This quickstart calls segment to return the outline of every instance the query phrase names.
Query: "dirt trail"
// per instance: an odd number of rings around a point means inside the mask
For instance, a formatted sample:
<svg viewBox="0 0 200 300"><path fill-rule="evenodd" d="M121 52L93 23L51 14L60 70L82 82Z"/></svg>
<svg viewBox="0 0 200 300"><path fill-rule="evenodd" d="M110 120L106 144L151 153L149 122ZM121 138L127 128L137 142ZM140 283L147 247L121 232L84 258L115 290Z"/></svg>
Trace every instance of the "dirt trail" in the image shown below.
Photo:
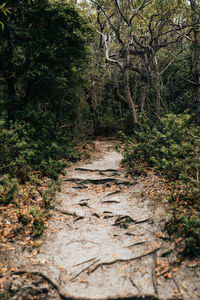
<svg viewBox="0 0 200 300"><path fill-rule="evenodd" d="M189 267L186 263L176 268L170 265L176 258L171 245L160 232L165 214L165 210L161 207L155 211L154 203L144 195L146 187L142 178L131 179L127 177L124 169L119 166L123 155L113 149L113 142L96 142L96 147L101 149L101 157L94 160L87 164L79 163L68 169L63 179L62 191L57 194L57 205L51 218L44 242L37 253L32 256L32 262L27 258L30 253L24 252L18 262L21 269L39 273L37 274L53 284L58 293L43 299L69 299L182 299L198 300L200 295L199 284L199 268L193 264ZM14 281L19 280L20 275L16 274Z"/></svg>

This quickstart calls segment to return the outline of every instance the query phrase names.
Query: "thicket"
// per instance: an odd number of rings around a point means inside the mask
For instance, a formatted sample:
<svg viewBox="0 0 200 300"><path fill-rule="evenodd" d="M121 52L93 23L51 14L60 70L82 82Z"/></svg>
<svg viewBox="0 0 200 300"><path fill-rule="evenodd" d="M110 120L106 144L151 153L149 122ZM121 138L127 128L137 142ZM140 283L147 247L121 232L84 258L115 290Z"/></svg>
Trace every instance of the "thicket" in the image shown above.
<svg viewBox="0 0 200 300"><path fill-rule="evenodd" d="M55 183L67 164L78 159L81 155L76 149L75 139L81 138L82 132L86 138L90 130L81 124L81 117L86 105L82 103L84 98L84 91L88 84L85 67L89 60L90 54L88 43L91 39L92 31L87 18L79 12L73 3L54 1L17 1L7 0L6 5L11 12L1 16L3 25L0 31L1 44L0 49L0 72L1 76L0 87L0 205L14 204L18 212L18 220L21 225L29 224L32 228L33 235L40 234L44 228L44 220L48 213L51 205L51 197L54 190L59 186ZM28 196L20 194L24 188ZM42 186L46 178L47 184ZM90 116L88 116L88 124L90 121Z"/></svg>
<svg viewBox="0 0 200 300"><path fill-rule="evenodd" d="M127 164L129 173L135 175L142 174L146 174L148 169L152 168L167 179L170 184L171 193L168 198L171 204L171 208L170 217L168 225L168 230L172 238L179 237L184 238L183 252L186 254L197 254L200 246L200 215L199 211L200 199L200 186L199 182L200 168L200 141L199 132L200 128L193 119L191 115L185 114L176 115L171 113L163 117L158 124L153 126L146 121L142 121L142 127L141 131L137 132L134 137L127 138L127 144L124 155L124 160Z"/></svg>

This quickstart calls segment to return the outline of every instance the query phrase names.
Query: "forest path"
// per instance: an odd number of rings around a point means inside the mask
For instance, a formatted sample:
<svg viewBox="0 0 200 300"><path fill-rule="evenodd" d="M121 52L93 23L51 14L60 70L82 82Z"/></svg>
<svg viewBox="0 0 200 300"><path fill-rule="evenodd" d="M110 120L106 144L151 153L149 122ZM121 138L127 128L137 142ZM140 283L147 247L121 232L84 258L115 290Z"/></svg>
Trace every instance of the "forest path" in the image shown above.
<svg viewBox="0 0 200 300"><path fill-rule="evenodd" d="M68 169L62 179L63 183L61 192L57 193L57 204L49 224L43 245L32 255L24 253L23 257L32 257L32 264L29 268L33 275L37 273L45 279L53 284L60 296L48 296L44 299L92 299L183 299L198 300L199 274L196 269L187 267L183 265L176 268L173 264L176 260L172 245L166 240L161 228L166 212L162 205L155 210L155 204L147 197L145 192L148 187L143 177L131 178L127 177L125 170L119 166L123 155L114 150L114 143L110 141L95 141L95 147L97 148L96 157L88 163L78 162ZM29 264L25 261L20 263L26 268Z"/></svg>

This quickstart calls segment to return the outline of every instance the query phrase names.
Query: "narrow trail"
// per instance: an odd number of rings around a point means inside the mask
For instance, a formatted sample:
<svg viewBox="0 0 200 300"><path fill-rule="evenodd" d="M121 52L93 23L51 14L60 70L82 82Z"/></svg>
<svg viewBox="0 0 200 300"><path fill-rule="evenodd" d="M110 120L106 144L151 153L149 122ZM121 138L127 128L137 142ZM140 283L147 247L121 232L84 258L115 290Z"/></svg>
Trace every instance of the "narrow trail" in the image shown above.
<svg viewBox="0 0 200 300"><path fill-rule="evenodd" d="M119 166L123 155L113 149L113 142L106 142L96 142L96 147L101 149L101 157L94 160L88 164L78 163L71 167L63 178L63 183L61 192L57 194L57 205L51 218L44 242L32 260L32 264L29 269L33 274L41 276L52 284L60 295L43 298L47 299L96 299L182 299L199 300L199 274L196 269L190 268L184 269L184 265L175 270L169 269L169 261L175 261L176 257L171 249L171 244L157 234L161 231L164 210L156 215L154 203L144 195L145 185L141 178L131 179L127 177L124 169ZM28 264L25 258L20 263L27 269ZM26 253L22 256L27 257Z"/></svg>

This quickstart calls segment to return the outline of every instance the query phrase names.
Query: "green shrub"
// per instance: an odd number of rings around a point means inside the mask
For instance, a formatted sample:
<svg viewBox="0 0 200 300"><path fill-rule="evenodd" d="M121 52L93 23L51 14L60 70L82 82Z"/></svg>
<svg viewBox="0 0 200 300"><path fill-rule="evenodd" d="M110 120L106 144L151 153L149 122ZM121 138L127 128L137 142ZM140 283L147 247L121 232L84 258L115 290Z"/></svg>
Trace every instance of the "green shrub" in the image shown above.
<svg viewBox="0 0 200 300"><path fill-rule="evenodd" d="M5 205L10 203L11 202L15 199L15 195L18 187L18 181L14 178L9 178L11 177L7 174L5 175L0 177L0 203L5 204Z"/></svg>
<svg viewBox="0 0 200 300"><path fill-rule="evenodd" d="M200 218L197 212L199 208L200 198L200 187L199 183L200 163L200 147L199 126L193 124L191 116L186 114L178 115L169 114L162 118L160 123L151 128L146 121L142 123L142 130L136 133L134 137L127 138L127 144L124 153L124 161L128 168L128 172L133 175L144 174L149 168L153 168L171 182L171 194L168 201L178 204L178 209L172 208L173 216L171 219L172 231L177 235L185 237L185 248L187 253L196 247L199 247L198 241L200 237L200 233L198 228ZM185 211L185 217L182 216L182 211ZM181 231L179 229L181 225Z"/></svg>

